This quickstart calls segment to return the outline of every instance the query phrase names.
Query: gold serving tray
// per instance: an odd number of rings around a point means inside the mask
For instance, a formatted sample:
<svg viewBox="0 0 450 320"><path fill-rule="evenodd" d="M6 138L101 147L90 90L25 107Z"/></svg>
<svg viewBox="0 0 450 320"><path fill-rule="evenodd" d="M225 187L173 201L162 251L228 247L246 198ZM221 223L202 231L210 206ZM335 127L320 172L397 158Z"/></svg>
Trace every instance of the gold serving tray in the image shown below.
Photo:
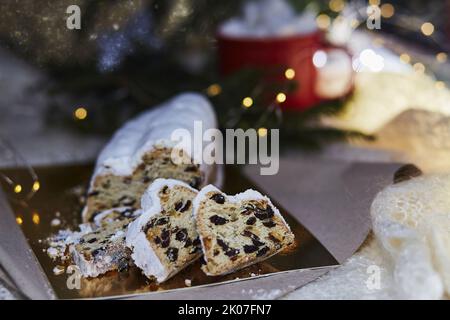
<svg viewBox="0 0 450 320"><path fill-rule="evenodd" d="M85 298L117 296L170 290L187 287L186 280L190 280L192 287L216 284L229 281L293 270L334 265L338 263L318 240L285 210L274 202L291 227L296 239L295 245L286 252L281 253L267 260L226 276L214 277L207 276L201 271L199 262L194 263L178 274L164 283L159 285L149 280L135 267L123 272L110 272L97 278L89 279L82 278L79 289L75 288L69 289L68 282L74 283L72 275L66 272L57 275L53 270L57 265L66 267L71 263L63 263L51 260L45 251L48 246L44 240L61 229L76 229L81 220L80 215L83 204L83 198L94 166L90 165L62 166L34 168L39 180L40 189L31 197L26 197L33 184L29 171L22 169L1 170L0 173L22 186L21 192L14 192L14 186L1 181L9 203L28 242L58 298ZM241 174L237 168L227 167L225 171L225 184L223 190L229 194L235 194L249 188L258 189L251 181ZM62 223L58 226L51 224L53 219L58 219Z"/></svg>

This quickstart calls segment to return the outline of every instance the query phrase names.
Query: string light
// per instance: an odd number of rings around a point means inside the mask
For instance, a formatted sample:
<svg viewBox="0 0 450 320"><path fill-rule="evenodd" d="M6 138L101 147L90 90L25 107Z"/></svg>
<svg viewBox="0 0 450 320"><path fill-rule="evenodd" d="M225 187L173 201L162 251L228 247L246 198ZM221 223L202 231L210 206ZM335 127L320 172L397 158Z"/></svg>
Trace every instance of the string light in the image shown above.
<svg viewBox="0 0 450 320"><path fill-rule="evenodd" d="M33 213L32 218L33 223L36 224L36 225L40 223L40 217L38 213Z"/></svg>
<svg viewBox="0 0 450 320"><path fill-rule="evenodd" d="M381 9L381 13L382 17L387 18L391 18L395 13L395 9L393 5L389 3L384 3L386 4L382 4L380 8Z"/></svg>
<svg viewBox="0 0 450 320"><path fill-rule="evenodd" d="M319 50L315 52L313 56L313 63L315 67L320 68L324 67L326 64L328 60L328 56L326 52L322 50Z"/></svg>
<svg viewBox="0 0 450 320"><path fill-rule="evenodd" d="M426 36L430 36L434 33L434 29L435 29L433 24L429 22L426 22L422 24L421 29L422 33Z"/></svg>
<svg viewBox="0 0 450 320"><path fill-rule="evenodd" d="M14 188L14 192L16 193L20 193L22 190L22 186L19 184L17 184Z"/></svg>
<svg viewBox="0 0 450 320"><path fill-rule="evenodd" d="M23 219L19 216L15 218L17 219L16 220L17 224L22 225L23 221Z"/></svg>
<svg viewBox="0 0 450 320"><path fill-rule="evenodd" d="M351 28L355 29L360 25L360 21L358 19L354 18L352 19L350 24Z"/></svg>
<svg viewBox="0 0 450 320"><path fill-rule="evenodd" d="M295 70L291 68L289 68L285 70L285 76L288 80L292 80L295 76Z"/></svg>
<svg viewBox="0 0 450 320"><path fill-rule="evenodd" d="M446 86L445 82L441 81L436 81L435 83L435 87L440 90L445 89L446 87Z"/></svg>
<svg viewBox="0 0 450 320"><path fill-rule="evenodd" d="M360 67L366 68L373 72L381 72L384 67L384 59L381 55L377 54L374 50L370 49L364 49L360 54L358 59L359 61Z"/></svg>
<svg viewBox="0 0 450 320"><path fill-rule="evenodd" d="M337 12L339 12L343 10L345 6L345 4L343 0L330 0L329 3L329 7L332 11Z"/></svg>
<svg viewBox="0 0 450 320"><path fill-rule="evenodd" d="M411 60L410 56L408 54L404 53L400 55L400 61L406 64L409 64Z"/></svg>
<svg viewBox="0 0 450 320"><path fill-rule="evenodd" d="M266 136L268 131L267 128L262 127L258 129L258 134L261 138L262 137Z"/></svg>
<svg viewBox="0 0 450 320"><path fill-rule="evenodd" d="M277 94L276 99L278 103L282 103L285 102L287 97L286 96L284 93L281 92Z"/></svg>
<svg viewBox="0 0 450 320"><path fill-rule="evenodd" d="M330 26L331 22L331 20L329 16L325 14L321 14L316 17L316 23L318 27L318 28L322 29L326 29Z"/></svg>
<svg viewBox="0 0 450 320"><path fill-rule="evenodd" d="M439 63L443 63L447 61L448 56L445 52L441 52L436 55L436 59Z"/></svg>
<svg viewBox="0 0 450 320"><path fill-rule="evenodd" d="M35 181L33 184L32 189L33 191L37 192L40 188L40 183L39 181Z"/></svg>
<svg viewBox="0 0 450 320"><path fill-rule="evenodd" d="M384 43L384 40L381 38L375 38L373 41L373 45L377 47L381 47Z"/></svg>
<svg viewBox="0 0 450 320"><path fill-rule="evenodd" d="M253 104L253 99L250 97L245 97L242 101L242 105L247 108L251 107Z"/></svg>
<svg viewBox="0 0 450 320"><path fill-rule="evenodd" d="M74 112L74 117L79 120L83 120L86 119L87 115L88 114L86 109L82 107L78 107Z"/></svg>
<svg viewBox="0 0 450 320"><path fill-rule="evenodd" d="M413 67L416 73L421 74L423 74L425 71L425 66L421 63L419 62L415 64L414 63Z"/></svg>
<svg viewBox="0 0 450 320"><path fill-rule="evenodd" d="M222 90L221 86L218 84L212 84L207 88L207 92L208 96L216 96L220 94Z"/></svg>

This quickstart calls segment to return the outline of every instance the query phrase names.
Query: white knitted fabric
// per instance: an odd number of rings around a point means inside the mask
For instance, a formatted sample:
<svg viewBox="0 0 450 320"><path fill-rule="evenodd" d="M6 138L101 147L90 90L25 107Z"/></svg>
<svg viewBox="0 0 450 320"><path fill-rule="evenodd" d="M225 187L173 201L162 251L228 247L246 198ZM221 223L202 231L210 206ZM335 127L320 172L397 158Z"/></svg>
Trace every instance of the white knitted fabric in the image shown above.
<svg viewBox="0 0 450 320"><path fill-rule="evenodd" d="M286 296L287 299L435 299L448 298L450 290L450 175L435 175L420 177L388 187L379 193L372 204L371 212L375 239L368 241L362 250L349 259L344 265L310 284ZM371 280L373 280L373 267L379 272L380 285L374 289Z"/></svg>

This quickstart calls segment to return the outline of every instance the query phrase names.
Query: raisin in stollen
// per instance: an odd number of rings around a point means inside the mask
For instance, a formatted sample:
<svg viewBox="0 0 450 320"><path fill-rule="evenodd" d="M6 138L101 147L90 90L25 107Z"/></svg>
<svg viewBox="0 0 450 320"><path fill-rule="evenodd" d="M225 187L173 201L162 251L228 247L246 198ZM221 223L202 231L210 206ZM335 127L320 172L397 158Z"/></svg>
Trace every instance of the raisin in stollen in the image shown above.
<svg viewBox="0 0 450 320"><path fill-rule="evenodd" d="M253 190L248 190L233 196L228 196L212 185L208 185L199 192L194 201L194 215L198 232L201 240L205 263L202 268L207 275L221 275L230 273L270 257L293 243L294 235L276 207L271 203L270 199Z"/></svg>
<svg viewBox="0 0 450 320"><path fill-rule="evenodd" d="M96 229L97 228L105 227L110 224L118 222L123 220L132 221L141 214L142 210L131 207L118 207L120 208L115 208L104 211L96 215L93 221Z"/></svg>
<svg viewBox="0 0 450 320"><path fill-rule="evenodd" d="M87 195L87 203L82 214L83 222L92 222L97 213L111 208L129 206L140 209L140 199L147 187L157 178L174 178L185 182L197 189L217 178L220 172L214 165L208 165L201 161L194 161L196 156L189 153L192 142L195 121L201 121L204 130L216 127L216 119L212 106L202 95L191 93L185 93L177 96L158 107L139 115L125 124L114 136L99 156ZM172 133L178 129L183 129L186 134L182 137L188 144L176 145L171 138ZM174 151L183 161L172 162L172 155ZM192 163L202 163L197 165Z"/></svg>
<svg viewBox="0 0 450 320"><path fill-rule="evenodd" d="M192 214L192 203L198 191L181 181L170 179L156 179L145 193L142 199L142 215L129 226L126 237L126 244L132 251L132 258L136 264L148 278L154 279L158 282L163 282L196 260L201 256L200 243Z"/></svg>

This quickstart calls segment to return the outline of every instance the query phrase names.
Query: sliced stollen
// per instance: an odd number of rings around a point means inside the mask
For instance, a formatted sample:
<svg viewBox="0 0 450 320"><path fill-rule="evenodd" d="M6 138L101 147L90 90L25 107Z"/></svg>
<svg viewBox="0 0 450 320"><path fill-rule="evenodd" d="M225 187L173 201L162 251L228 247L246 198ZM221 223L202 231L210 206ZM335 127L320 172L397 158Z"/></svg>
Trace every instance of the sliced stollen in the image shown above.
<svg viewBox="0 0 450 320"><path fill-rule="evenodd" d="M98 158L87 196L87 203L82 214L83 222L92 222L96 214L110 208L127 206L140 208L140 198L151 182L158 178L172 178L186 182L195 188L199 188L215 180L218 173L215 166L205 164L201 158L201 152L191 152L191 148L202 151L205 146L194 146L194 130L200 123L204 131L216 127L216 119L214 111L208 100L199 94L191 93L183 93L157 107L139 115L125 124L122 128L117 131L112 139L102 151ZM172 135L178 128L184 131L176 131L183 135L179 141L172 141ZM183 162L173 163L171 154L176 154Z"/></svg>
<svg viewBox="0 0 450 320"><path fill-rule="evenodd" d="M200 191L194 201L194 213L197 229L201 240L205 263L202 268L207 275L221 275L230 273L268 258L282 250L294 242L294 235L276 207L271 203L270 199L256 191L250 189L234 196L228 196L212 185L208 185Z"/></svg>
<svg viewBox="0 0 450 320"><path fill-rule="evenodd" d="M78 266L81 274L85 277L95 277L112 270L122 271L128 269L130 262L130 251L125 245L125 235L128 225L140 214L140 210L125 207L107 210L97 215L95 221L96 229L84 235L74 244L69 247L69 251L75 264Z"/></svg>
<svg viewBox="0 0 450 320"><path fill-rule="evenodd" d="M193 209L192 203L198 191L181 181L170 179L156 179L150 186L142 198L142 215L129 226L126 236L126 244L132 251L132 257L134 262L148 278L155 279L160 283L171 277L201 256L201 248L192 213Z"/></svg>

